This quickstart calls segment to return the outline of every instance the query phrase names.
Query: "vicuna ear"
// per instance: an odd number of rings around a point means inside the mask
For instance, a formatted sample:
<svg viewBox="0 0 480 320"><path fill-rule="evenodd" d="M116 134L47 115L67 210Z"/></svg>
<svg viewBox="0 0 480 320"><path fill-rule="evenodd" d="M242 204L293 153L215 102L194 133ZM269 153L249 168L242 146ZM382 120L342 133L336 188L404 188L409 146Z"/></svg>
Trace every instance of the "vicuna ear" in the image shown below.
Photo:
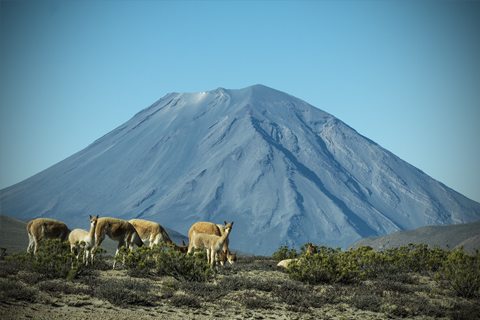
<svg viewBox="0 0 480 320"><path fill-rule="evenodd" d="M90 219L92 219L92 217L93 216L89 215Z"/></svg>
<svg viewBox="0 0 480 320"><path fill-rule="evenodd" d="M99 215L97 215L96 217L98 220L99 216Z"/></svg>
<svg viewBox="0 0 480 320"><path fill-rule="evenodd" d="M227 223L228 222L224 221L224 224L227 225Z"/></svg>

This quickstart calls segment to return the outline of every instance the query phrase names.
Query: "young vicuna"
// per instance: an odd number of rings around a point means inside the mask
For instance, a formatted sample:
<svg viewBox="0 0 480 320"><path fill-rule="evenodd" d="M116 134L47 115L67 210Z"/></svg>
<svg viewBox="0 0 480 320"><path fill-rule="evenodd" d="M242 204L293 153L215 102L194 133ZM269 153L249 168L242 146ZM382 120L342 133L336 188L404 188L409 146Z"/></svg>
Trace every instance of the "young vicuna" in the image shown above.
<svg viewBox="0 0 480 320"><path fill-rule="evenodd" d="M54 239L59 238L62 242L66 241L70 232L68 228L65 223L56 220L45 218L39 218L29 222L27 226L27 231L29 238L29 243L27 251L30 251L34 246L34 254L37 254L38 249L39 241L43 239Z"/></svg>
<svg viewBox="0 0 480 320"><path fill-rule="evenodd" d="M207 262L212 264L212 269L215 265L215 257L218 252L223 248L226 241L231 231L234 222L230 223L225 222L225 233L221 236L214 235L205 233L196 233L194 230L189 244L188 253L190 253L194 248L207 249Z"/></svg>
<svg viewBox="0 0 480 320"><path fill-rule="evenodd" d="M216 224L209 222L197 222L190 228L188 236L189 236L189 242L191 242L194 234L204 233L218 236L222 236L225 232L225 226L220 224ZM228 237L222 249L225 253L227 251L229 242Z"/></svg>
<svg viewBox="0 0 480 320"><path fill-rule="evenodd" d="M97 225L98 219L98 214L95 218L90 215L90 228L89 232L82 229L74 229L70 234L68 239L69 239L71 250L73 252L77 255L77 259L79 258L80 250L77 246L77 243L84 241L85 243L83 259L83 263L86 263L87 266L90 258L93 265L94 257L93 250L95 246L95 230Z"/></svg>
<svg viewBox="0 0 480 320"><path fill-rule="evenodd" d="M106 234L111 239L118 242L117 250L116 251L115 256L118 254L119 250L122 246L128 247L129 249L133 250L133 246L136 245L139 247L143 246L144 244L132 224L127 221L119 219L106 217L108 218L99 218L97 224L95 232L95 247L98 247L104 241ZM114 260L113 269L115 269L116 262Z"/></svg>

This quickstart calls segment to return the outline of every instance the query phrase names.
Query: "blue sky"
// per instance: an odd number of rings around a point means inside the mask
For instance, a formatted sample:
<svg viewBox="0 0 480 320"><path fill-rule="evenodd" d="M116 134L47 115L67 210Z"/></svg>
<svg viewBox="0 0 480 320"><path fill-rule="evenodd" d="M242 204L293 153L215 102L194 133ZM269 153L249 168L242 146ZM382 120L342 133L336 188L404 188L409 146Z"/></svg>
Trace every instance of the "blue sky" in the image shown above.
<svg viewBox="0 0 480 320"><path fill-rule="evenodd" d="M476 201L480 200L480 2L439 1L261 1L179 1L63 1L0 1L0 189L29 177L68 157L128 120L136 113L170 92L201 92L218 88L239 89L258 83L289 93L337 117L364 135L441 182Z"/></svg>

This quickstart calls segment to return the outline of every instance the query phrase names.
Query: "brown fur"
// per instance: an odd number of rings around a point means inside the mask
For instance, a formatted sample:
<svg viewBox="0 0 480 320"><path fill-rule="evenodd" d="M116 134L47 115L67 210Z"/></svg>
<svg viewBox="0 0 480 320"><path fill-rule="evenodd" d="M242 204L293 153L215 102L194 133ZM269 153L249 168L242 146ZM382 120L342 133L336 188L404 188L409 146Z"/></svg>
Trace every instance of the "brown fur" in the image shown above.
<svg viewBox="0 0 480 320"><path fill-rule="evenodd" d="M223 235L225 232L225 226L221 224L216 224L217 227L220 232L220 235ZM229 252L228 248L229 242L229 240L228 237L224 245L223 249L225 252L225 253Z"/></svg>
<svg viewBox="0 0 480 320"><path fill-rule="evenodd" d="M39 241L43 239L54 239L59 238L64 243L68 238L70 231L64 222L46 218L40 218L29 222L27 226L27 231L29 238L29 244L27 250L28 252L34 247L34 254L38 252Z"/></svg>
<svg viewBox="0 0 480 320"><path fill-rule="evenodd" d="M108 218L99 218L95 232L96 237L95 246L96 247L100 246L104 239L107 234L110 239L118 242L117 250L115 255L117 255L120 247L125 246L132 250L134 245L140 247L144 245L140 237L132 224L127 221L119 219L106 217ZM114 262L113 267L115 269L116 262Z"/></svg>
<svg viewBox="0 0 480 320"><path fill-rule="evenodd" d="M188 245L186 245L184 241L182 241L183 245L184 246L179 246L175 245L174 248L174 250L178 251L182 253L187 253L188 251Z"/></svg>
<svg viewBox="0 0 480 320"><path fill-rule="evenodd" d="M162 242L162 241L169 245L173 243L165 230L162 226L155 222L139 219L133 219L129 221L134 227L142 240L143 242L148 241L151 248L152 248Z"/></svg>

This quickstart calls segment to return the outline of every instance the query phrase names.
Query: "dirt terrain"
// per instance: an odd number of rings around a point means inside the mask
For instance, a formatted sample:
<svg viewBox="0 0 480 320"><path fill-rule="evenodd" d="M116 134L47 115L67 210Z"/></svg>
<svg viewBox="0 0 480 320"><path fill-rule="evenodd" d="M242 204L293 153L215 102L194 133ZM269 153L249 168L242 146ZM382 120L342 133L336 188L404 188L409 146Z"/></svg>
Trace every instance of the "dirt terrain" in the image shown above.
<svg viewBox="0 0 480 320"><path fill-rule="evenodd" d="M336 319L453 319L480 320L480 292L468 299L457 296L451 291L440 288L430 273L394 273L384 272L375 279L363 280L348 284L310 284L292 280L283 268L276 267L278 262L270 257L241 255L235 265L218 266L216 280L207 282L179 281L169 276L160 276L154 271L132 278L132 271L121 265L112 271L113 257L108 255L97 257L95 268L71 280L50 277L27 270L20 264L11 264L0 253L0 319L51 319L59 317L63 319L110 319L114 320L131 319ZM7 253L18 252L26 249L26 244L21 242L25 237L24 225L18 225L18 241L8 242L3 237L0 246L7 247ZM21 244L13 252L8 249L16 242ZM8 220L2 218L0 229L4 229Z"/></svg>
<svg viewBox="0 0 480 320"><path fill-rule="evenodd" d="M51 319L59 317L64 319L208 319L390 319L399 317L394 311L400 306L384 304L378 310L370 311L371 307L357 308L353 299L365 287L378 291L375 287L382 286L368 281L355 285L338 286L334 285L321 285L311 286L290 280L288 274L276 266L277 261L266 259L245 258L239 260L237 264L219 268L215 284L191 283L184 287L172 277L131 278L125 270L104 270L83 279L69 280L58 279L39 281L32 286L35 292L28 294L10 293L12 281L21 286L23 281L32 281L31 276L20 272L14 276L0 275L0 319ZM423 291L429 290L436 285L430 278L413 274L408 281L413 284L401 284L393 280L389 282L393 291L380 293L381 296L395 295L395 284L408 294L404 299L406 305L428 300L434 309L436 305L454 303L458 298L446 301L437 301L438 297L431 295L431 299ZM102 299L84 293L79 289L86 286L105 285L108 281L132 281L137 291L146 293L142 298L125 295L118 300L114 297ZM446 316L438 316L438 311L419 311L417 315L407 309L406 314L400 317L412 319L451 319ZM281 291L289 289L294 297L283 296ZM309 299L317 301L317 305L303 303ZM195 291L196 286L205 291ZM106 263L110 265L112 261L107 259ZM124 288L118 287L119 293Z"/></svg>

